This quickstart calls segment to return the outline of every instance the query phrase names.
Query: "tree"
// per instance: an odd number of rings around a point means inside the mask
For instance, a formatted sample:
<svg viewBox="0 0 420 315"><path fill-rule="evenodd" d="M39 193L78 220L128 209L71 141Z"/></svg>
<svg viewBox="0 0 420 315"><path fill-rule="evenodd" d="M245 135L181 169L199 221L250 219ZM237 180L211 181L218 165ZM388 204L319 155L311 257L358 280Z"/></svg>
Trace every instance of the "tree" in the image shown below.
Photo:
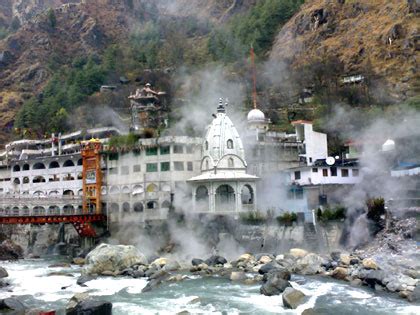
<svg viewBox="0 0 420 315"><path fill-rule="evenodd" d="M52 28L55 28L57 24L57 22L56 16L54 10L55 9L49 8L47 12L47 16L49 23Z"/></svg>

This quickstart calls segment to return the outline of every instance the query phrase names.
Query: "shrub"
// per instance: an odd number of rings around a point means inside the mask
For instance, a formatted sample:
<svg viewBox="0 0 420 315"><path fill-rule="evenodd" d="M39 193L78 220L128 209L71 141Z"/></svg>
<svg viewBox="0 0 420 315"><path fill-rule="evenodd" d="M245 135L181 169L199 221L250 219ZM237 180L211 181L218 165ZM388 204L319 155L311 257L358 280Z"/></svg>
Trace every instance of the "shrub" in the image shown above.
<svg viewBox="0 0 420 315"><path fill-rule="evenodd" d="M264 223L265 221L266 223L266 218L261 212L257 211L250 211L248 212L240 213L240 218L243 223L248 224L255 224L255 225Z"/></svg>
<svg viewBox="0 0 420 315"><path fill-rule="evenodd" d="M382 220L381 216L385 214L385 203L384 198L372 198L366 201L367 208L367 218L373 221L378 224L382 222Z"/></svg>
<svg viewBox="0 0 420 315"><path fill-rule="evenodd" d="M295 222L297 221L297 214L293 212L292 213L288 212L286 212L281 215L276 217L276 221L277 220L279 224L284 225L290 226L291 225Z"/></svg>
<svg viewBox="0 0 420 315"><path fill-rule="evenodd" d="M323 221L340 220L345 219L346 215L346 208L341 206L337 206L337 207L330 209L332 208L327 208L323 210L319 208L318 207L317 214L317 218L319 221Z"/></svg>

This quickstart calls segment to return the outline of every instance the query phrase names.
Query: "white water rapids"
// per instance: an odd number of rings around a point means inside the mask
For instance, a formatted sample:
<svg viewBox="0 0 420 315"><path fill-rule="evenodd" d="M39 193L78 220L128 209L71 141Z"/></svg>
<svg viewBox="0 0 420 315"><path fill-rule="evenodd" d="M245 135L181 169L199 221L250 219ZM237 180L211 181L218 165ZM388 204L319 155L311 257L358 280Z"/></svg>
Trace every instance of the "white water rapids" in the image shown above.
<svg viewBox="0 0 420 315"><path fill-rule="evenodd" d="M2 266L7 269L9 276L6 280L12 285L7 288L0 289L0 298L17 296L29 307L50 310L58 310L58 314L65 314L65 306L70 298L77 292L87 292L93 297L113 303L113 314L118 315L155 314L174 314L184 311L195 314L301 314L305 309L314 308L316 314L382 314L420 314L420 306L412 305L406 301L386 293L378 294L366 288L358 287L353 287L346 283L317 277L293 277L292 285L302 291L309 297L306 303L302 305L296 310L286 310L283 306L281 295L269 297L259 294L259 285L245 285L233 283L226 279L218 278L203 278L196 276L190 276L191 279L176 283L164 284L150 292L140 293L147 282L145 278L135 279L124 277L101 277L86 283L87 287L82 287L76 284L77 278L80 274L80 268L75 266L68 268L47 268L56 261L39 259L3 263ZM67 275L47 275L52 272L63 272Z"/></svg>

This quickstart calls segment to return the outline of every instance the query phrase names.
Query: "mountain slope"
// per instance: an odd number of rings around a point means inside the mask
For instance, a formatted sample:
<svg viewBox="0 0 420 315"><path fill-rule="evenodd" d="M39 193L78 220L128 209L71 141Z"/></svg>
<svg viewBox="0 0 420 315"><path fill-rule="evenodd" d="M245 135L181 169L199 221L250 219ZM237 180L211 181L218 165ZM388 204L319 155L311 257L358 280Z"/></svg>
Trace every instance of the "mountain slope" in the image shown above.
<svg viewBox="0 0 420 315"><path fill-rule="evenodd" d="M367 67L371 67L375 74L382 78L392 97L396 100L402 100L415 94L413 86L418 78L416 71L420 48L418 43L419 29L418 9L415 1L389 0L361 0L357 1L343 0L332 1L326 0L312 0L306 2L298 13L282 28L275 41L270 56L271 60L286 61L296 67L300 67L320 58L338 57L344 65L344 74L350 74L363 73Z"/></svg>

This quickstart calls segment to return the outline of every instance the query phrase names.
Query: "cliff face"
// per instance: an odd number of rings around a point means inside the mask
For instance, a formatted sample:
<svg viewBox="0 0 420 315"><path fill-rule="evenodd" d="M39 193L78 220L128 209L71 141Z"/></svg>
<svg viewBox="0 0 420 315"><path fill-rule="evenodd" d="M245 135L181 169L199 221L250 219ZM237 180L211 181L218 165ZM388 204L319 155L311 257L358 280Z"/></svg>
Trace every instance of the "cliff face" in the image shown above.
<svg viewBox="0 0 420 315"><path fill-rule="evenodd" d="M381 76L395 99L404 99L413 95L413 85L418 78L416 73L420 47L418 42L419 30L418 18L419 8L418 1L404 0L360 0L356 1L344 0L310 0L305 3L297 14L282 28L275 41L270 55L270 59L286 61L296 67L301 66L321 57L336 56L343 62L345 69L345 74L362 73L368 63L376 75Z"/></svg>

